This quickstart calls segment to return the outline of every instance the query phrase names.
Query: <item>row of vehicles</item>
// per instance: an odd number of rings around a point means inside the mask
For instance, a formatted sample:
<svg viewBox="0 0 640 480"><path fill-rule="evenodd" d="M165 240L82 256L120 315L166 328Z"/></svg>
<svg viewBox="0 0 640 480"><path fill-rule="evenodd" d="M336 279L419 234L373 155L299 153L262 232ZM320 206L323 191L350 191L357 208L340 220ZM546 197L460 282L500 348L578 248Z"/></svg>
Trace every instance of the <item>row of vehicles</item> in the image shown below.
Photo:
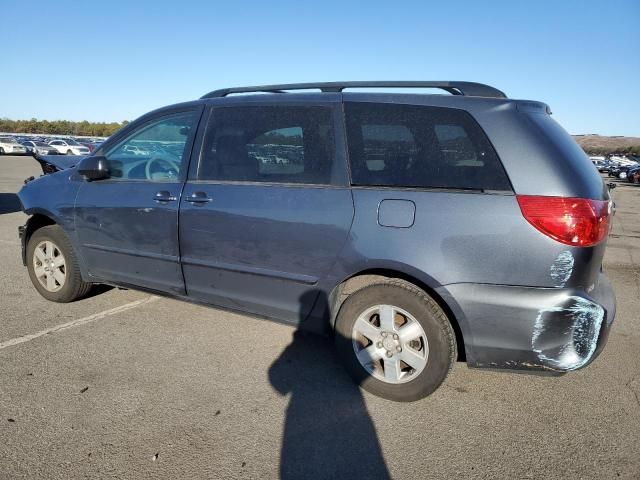
<svg viewBox="0 0 640 480"><path fill-rule="evenodd" d="M640 183L640 163L636 163L635 165L626 165L613 167L607 172L609 177L613 177L618 178L622 180L626 180L631 183Z"/></svg>
<svg viewBox="0 0 640 480"><path fill-rule="evenodd" d="M640 182L640 157L636 156L627 155L625 156L612 156L606 157L602 156L596 157L590 157L592 162L599 172L603 173L607 173L609 177L614 177L634 183Z"/></svg>
<svg viewBox="0 0 640 480"><path fill-rule="evenodd" d="M0 138L0 154L23 155L29 154L48 155L80 155L85 156L91 153L102 143L103 139L84 139L62 138L24 137L4 136Z"/></svg>

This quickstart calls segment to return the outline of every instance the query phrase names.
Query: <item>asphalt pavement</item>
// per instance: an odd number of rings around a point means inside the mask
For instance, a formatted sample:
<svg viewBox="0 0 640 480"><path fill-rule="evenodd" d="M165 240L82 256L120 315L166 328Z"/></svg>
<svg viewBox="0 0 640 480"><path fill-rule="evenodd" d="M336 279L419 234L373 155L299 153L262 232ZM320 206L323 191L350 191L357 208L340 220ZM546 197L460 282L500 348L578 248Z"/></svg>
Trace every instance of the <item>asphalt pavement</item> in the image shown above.
<svg viewBox="0 0 640 480"><path fill-rule="evenodd" d="M640 188L622 182L614 192L617 209L604 266L615 287L619 311L606 349L590 367L557 378L470 369L459 362L444 386L427 399L409 404L394 403L370 395L353 385L334 356L329 339L298 333L289 326L133 291L112 289L71 304L54 304L37 295L21 262L17 227L26 220L15 195L26 176L39 175L39 166L32 158L0 156L0 453L0 479L25 478L186 478L262 479L279 478L381 478L414 479L449 478L640 478Z"/></svg>

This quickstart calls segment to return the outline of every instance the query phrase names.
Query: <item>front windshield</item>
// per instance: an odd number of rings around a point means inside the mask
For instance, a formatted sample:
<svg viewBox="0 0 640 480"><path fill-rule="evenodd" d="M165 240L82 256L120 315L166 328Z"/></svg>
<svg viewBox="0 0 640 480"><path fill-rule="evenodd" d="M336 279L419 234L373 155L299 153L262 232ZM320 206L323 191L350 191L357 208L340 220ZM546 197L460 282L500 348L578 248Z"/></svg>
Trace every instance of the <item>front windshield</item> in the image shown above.
<svg viewBox="0 0 640 480"><path fill-rule="evenodd" d="M3 143L13 144L17 144L18 143L14 138L8 137L4 137L0 139Z"/></svg>
<svg viewBox="0 0 640 480"><path fill-rule="evenodd" d="M65 140L68 145L80 146L80 144L76 141L72 139L67 139Z"/></svg>

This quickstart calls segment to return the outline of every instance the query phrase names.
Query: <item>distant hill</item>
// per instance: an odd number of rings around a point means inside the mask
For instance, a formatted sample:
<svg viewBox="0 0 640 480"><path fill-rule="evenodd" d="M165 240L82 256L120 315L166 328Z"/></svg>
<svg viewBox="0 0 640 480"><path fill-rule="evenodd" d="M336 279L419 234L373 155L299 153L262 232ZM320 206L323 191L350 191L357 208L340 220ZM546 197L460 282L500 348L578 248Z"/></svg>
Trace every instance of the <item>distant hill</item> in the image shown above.
<svg viewBox="0 0 640 480"><path fill-rule="evenodd" d="M574 135L573 137L582 148L589 154L629 154L640 155L640 137L607 136L591 135Z"/></svg>

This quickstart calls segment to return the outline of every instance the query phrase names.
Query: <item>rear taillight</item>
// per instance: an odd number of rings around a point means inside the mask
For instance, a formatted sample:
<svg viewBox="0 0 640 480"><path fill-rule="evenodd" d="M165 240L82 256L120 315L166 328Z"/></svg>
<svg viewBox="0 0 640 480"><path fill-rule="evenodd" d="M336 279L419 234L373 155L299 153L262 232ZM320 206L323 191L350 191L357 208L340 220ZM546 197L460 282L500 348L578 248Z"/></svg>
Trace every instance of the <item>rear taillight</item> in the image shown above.
<svg viewBox="0 0 640 480"><path fill-rule="evenodd" d="M610 220L610 206L608 201L576 198L518 195L517 199L522 212L527 221L544 234L564 244L582 247L592 246L602 241L608 235Z"/></svg>

